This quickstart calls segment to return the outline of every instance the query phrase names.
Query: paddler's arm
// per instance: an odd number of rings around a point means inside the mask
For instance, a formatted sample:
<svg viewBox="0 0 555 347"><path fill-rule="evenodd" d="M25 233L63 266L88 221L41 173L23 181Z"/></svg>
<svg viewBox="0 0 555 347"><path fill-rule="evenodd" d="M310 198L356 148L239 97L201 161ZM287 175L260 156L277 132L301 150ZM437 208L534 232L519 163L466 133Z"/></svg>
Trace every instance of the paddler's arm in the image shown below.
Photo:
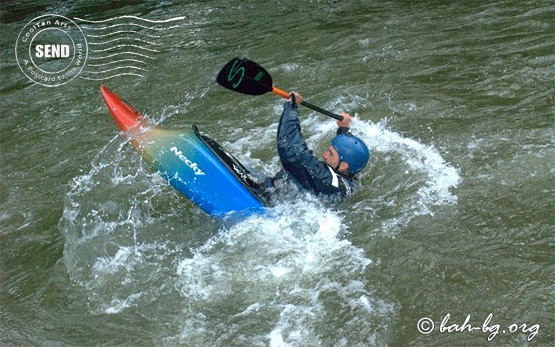
<svg viewBox="0 0 555 347"><path fill-rule="evenodd" d="M302 102L303 98L297 92L292 92L290 97L284 105L284 109L278 126L277 143L278 152L282 163L298 161L300 153L309 151L308 147L302 134L301 129L298 112L298 105Z"/></svg>
<svg viewBox="0 0 555 347"><path fill-rule="evenodd" d="M349 132L352 119L351 115L347 113L343 112L340 115L344 118L341 120L337 120L336 122L338 127L337 131L337 135L341 134L345 134Z"/></svg>

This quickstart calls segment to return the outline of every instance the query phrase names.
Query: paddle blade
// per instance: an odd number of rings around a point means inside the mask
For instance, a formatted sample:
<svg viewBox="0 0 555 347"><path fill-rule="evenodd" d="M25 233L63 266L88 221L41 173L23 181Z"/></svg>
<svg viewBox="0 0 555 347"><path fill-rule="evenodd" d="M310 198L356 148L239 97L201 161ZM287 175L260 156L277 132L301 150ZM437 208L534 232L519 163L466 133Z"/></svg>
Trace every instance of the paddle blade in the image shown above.
<svg viewBox="0 0 555 347"><path fill-rule="evenodd" d="M217 76L217 82L221 85L229 89L242 93L252 95L260 95L272 91L272 79L268 72L258 64L245 58L234 58L224 66Z"/></svg>

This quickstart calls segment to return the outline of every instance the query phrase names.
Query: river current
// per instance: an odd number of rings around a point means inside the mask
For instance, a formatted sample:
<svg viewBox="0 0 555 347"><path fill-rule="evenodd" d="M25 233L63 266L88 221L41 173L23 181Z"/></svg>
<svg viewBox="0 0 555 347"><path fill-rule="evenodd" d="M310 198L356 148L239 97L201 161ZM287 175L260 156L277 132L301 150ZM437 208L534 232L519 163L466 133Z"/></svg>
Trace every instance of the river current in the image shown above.
<svg viewBox="0 0 555 347"><path fill-rule="evenodd" d="M1 6L0 106L0 345L5 346L499 346L549 346L555 344L555 190L555 1L233 1L208 1L3 2ZM266 67L277 87L300 92L309 102L337 113L347 111L354 115L353 132L365 140L372 153L368 167L360 175L362 188L343 202L331 205L304 193L278 203L269 216L252 216L236 223L217 223L168 185L136 152L118 131L100 95L99 86L105 84L165 129L185 129L195 124L261 177L273 175L280 167L275 146L276 128L284 101L275 95L247 96L224 89L214 81L219 70L235 56L246 56ZM22 39L37 35L87 49L76 52L74 66L50 81L37 77L56 66L55 56L44 65ZM327 148L336 126L334 120L303 107L300 112L306 140L317 154ZM28 24L44 14L73 23L74 29L66 36L60 26L46 31Z"/></svg>

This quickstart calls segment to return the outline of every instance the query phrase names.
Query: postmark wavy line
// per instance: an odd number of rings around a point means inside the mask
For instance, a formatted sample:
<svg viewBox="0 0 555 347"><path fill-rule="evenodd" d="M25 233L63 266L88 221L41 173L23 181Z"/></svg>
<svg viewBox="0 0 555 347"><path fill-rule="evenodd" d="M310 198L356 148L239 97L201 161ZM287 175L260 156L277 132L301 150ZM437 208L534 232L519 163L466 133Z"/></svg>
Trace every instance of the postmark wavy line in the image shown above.
<svg viewBox="0 0 555 347"><path fill-rule="evenodd" d="M98 60L111 58L113 57L127 54L132 55L139 56L145 58L154 60L156 58L143 54L137 52L127 51L125 52L120 52L105 56L99 57L93 57L89 56L88 59L91 60Z"/></svg>
<svg viewBox="0 0 555 347"><path fill-rule="evenodd" d="M111 29L116 27L125 26L134 26L139 27L145 29L159 31L169 30L172 29L179 28L182 26L178 25L172 26L159 28L151 26L147 26L135 23L119 23L121 24L116 24L108 26L96 28L97 27L81 26L84 29L89 30L93 30L97 31Z"/></svg>
<svg viewBox="0 0 555 347"><path fill-rule="evenodd" d="M153 42L145 40L139 39L141 38L119 37L121 38L116 38L102 42L93 42L89 41L88 44L91 45L104 45L109 44L115 42L126 40L132 41L136 41L147 44L154 45L160 45L160 44Z"/></svg>
<svg viewBox="0 0 555 347"><path fill-rule="evenodd" d="M144 77L143 75L130 72L128 73L122 73L104 77L102 78L92 78L83 76L79 76L79 78L87 80L98 81L102 81L111 79L116 77L125 76L133 76L141 78Z"/></svg>
<svg viewBox="0 0 555 347"><path fill-rule="evenodd" d="M135 48L148 51L150 52L154 52L158 53L159 52L158 50L145 47L136 45L128 44L124 44L122 45L118 45L104 49L96 50L91 49L90 52L96 53L105 52L117 49L124 47L128 48L129 47Z"/></svg>
<svg viewBox="0 0 555 347"><path fill-rule="evenodd" d="M87 34L88 37L95 38L101 38L122 34L136 34L144 36L151 38L159 38L173 36L173 34L163 35L165 36L155 35L149 34L138 31L132 30L118 30L120 31L116 31L105 34L98 35L92 34Z"/></svg>
<svg viewBox="0 0 555 347"><path fill-rule="evenodd" d="M122 76L144 77L143 72L148 72L147 60L155 60L154 54L161 52L152 46L161 46L156 40L175 35L169 30L182 27L178 22L184 20L185 16L181 16L160 20L147 19L131 15L124 15L105 19L95 20L74 17L85 31L85 35L90 39L88 44L97 49L90 49L89 59L92 64L86 64L91 68L82 78L90 80L100 81Z"/></svg>
<svg viewBox="0 0 555 347"><path fill-rule="evenodd" d="M128 65L130 66L125 66L115 67L111 69L99 71L87 71L87 73L94 74L101 74L118 70L127 69L143 71L147 72L150 70L134 66L132 66Z"/></svg>
<svg viewBox="0 0 555 347"><path fill-rule="evenodd" d="M87 64L87 66L92 67L98 67L123 63L131 62L136 63L147 64L147 62L140 60L132 58L126 58L128 59L124 59L109 61L104 63L98 64Z"/></svg>
<svg viewBox="0 0 555 347"><path fill-rule="evenodd" d="M165 23L182 20L186 18L187 17L182 16L170 18L171 19L159 20L155 20L147 19L131 15L121 15L123 16L119 16L106 19L102 20L88 20L80 18L74 17L75 20L77 20L89 23L103 23L120 19L134 19L151 23Z"/></svg>

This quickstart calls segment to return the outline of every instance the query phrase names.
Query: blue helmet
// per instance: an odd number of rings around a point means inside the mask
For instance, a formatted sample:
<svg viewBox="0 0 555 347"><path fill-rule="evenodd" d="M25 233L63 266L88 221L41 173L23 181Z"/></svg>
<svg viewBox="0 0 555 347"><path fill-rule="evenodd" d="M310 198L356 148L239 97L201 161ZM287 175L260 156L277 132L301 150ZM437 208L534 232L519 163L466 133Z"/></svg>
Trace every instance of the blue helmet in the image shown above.
<svg viewBox="0 0 555 347"><path fill-rule="evenodd" d="M333 139L331 143L338 153L340 160L349 164L349 172L354 175L362 170L366 165L369 160L370 152L368 148L361 139L349 133L345 134L339 134Z"/></svg>

